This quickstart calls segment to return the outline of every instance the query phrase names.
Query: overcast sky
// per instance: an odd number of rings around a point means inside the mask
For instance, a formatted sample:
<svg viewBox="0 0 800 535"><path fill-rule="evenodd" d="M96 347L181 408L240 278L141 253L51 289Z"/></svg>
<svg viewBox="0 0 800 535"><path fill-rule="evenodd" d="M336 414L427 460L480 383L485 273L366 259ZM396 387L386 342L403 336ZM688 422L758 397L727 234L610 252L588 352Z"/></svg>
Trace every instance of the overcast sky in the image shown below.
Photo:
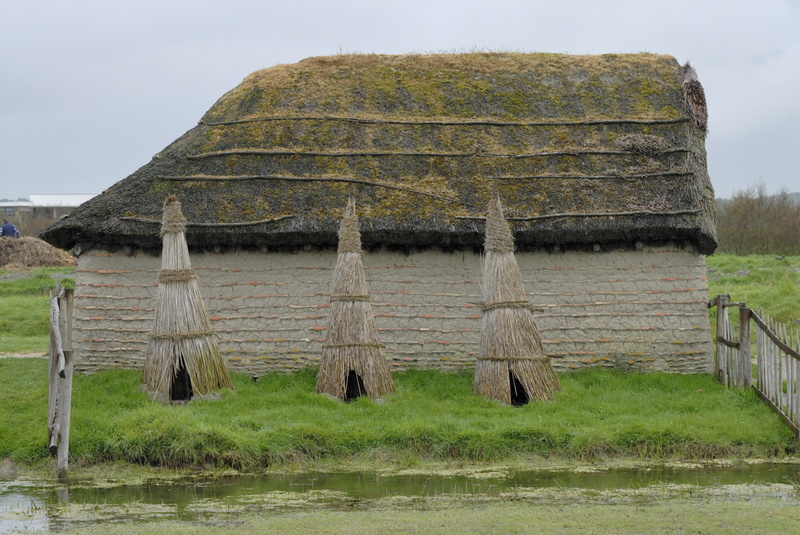
<svg viewBox="0 0 800 535"><path fill-rule="evenodd" d="M771 190L800 190L800 0L670 0L546 0L408 0L401 2L373 0L179 0L3 1L0 30L0 198L14 199L32 194L96 194L137 170L168 144L194 126L217 99L255 70L314 56L353 52L393 54L477 50L586 54L650 52L675 56L680 62L691 61L707 94L710 132L707 142L709 172L718 197L727 197L761 181Z"/></svg>

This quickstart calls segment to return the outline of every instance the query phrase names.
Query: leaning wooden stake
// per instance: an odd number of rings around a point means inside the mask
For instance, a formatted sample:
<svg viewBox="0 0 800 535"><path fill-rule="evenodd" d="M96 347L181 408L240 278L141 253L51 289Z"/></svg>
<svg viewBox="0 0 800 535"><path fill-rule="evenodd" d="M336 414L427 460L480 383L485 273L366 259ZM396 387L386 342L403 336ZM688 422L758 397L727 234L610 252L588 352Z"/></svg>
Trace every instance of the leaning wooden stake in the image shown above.
<svg viewBox="0 0 800 535"><path fill-rule="evenodd" d="M513 252L513 237L509 226L503 217L500 199L497 197L490 202L486 225L485 251L483 285L484 302L480 334L480 348L476 366L473 390L476 394L508 404L520 405L533 400L545 400L561 386L544 350L533 315L533 306L525 297L520 270Z"/></svg>
<svg viewBox="0 0 800 535"><path fill-rule="evenodd" d="M316 388L316 393L325 393L340 399L349 400L362 395L375 399L395 390L388 364L382 352L383 347L379 342L370 303L361 257L362 253L359 227L354 201L350 200L340 226L337 262L333 277L333 287L325 342L323 348Z"/></svg>
<svg viewBox="0 0 800 535"><path fill-rule="evenodd" d="M61 289L59 284L50 295L50 345L48 423L48 448L52 455L57 455L57 469L60 477L65 476L68 470L69 440L73 367L72 334L71 335L72 321L73 297L74 291L70 289Z"/></svg>
<svg viewBox="0 0 800 535"><path fill-rule="evenodd" d="M185 234L186 223L177 197L171 196L165 200L161 232L163 240L162 262L155 304L154 322L143 372L143 382L156 398L166 401L183 401L196 397L200 397L222 388L233 388L230 378L218 346L216 334L211 329L190 259Z"/></svg>

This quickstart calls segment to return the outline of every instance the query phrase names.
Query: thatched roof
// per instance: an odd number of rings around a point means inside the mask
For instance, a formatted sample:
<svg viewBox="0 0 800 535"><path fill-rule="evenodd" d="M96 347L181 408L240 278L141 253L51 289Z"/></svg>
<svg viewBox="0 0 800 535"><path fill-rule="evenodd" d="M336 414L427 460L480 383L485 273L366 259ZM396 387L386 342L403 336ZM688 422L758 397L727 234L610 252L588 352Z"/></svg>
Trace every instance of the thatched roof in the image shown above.
<svg viewBox="0 0 800 535"><path fill-rule="evenodd" d="M481 247L484 210L493 192L500 194L519 248L563 244L589 245L639 241L688 240L708 254L715 249L713 192L707 175L705 153L706 103L694 70L668 56L649 54L585 56L509 53L472 53L428 55L346 55L312 58L255 72L217 101L197 125L159 153L154 159L40 235L57 247L132 247L158 251L161 206L169 193L178 195L188 221L187 238L191 249L336 247L338 222L350 196L360 207L364 247Z"/></svg>

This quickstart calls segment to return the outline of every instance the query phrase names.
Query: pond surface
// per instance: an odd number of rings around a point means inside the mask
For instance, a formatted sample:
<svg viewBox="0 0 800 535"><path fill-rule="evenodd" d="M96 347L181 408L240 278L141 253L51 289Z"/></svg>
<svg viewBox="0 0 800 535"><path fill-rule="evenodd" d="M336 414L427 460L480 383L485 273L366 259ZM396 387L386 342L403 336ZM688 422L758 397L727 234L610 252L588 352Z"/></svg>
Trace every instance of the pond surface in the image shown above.
<svg viewBox="0 0 800 535"><path fill-rule="evenodd" d="M592 501L601 503L644 502L673 499L732 500L770 498L800 503L800 465L793 463L744 463L732 465L665 465L631 468L525 471L504 469L426 473L403 472L277 473L172 480L154 479L133 485L122 481L72 480L67 483L13 479L0 482L0 533L20 531L59 531L91 523L162 519L195 520L230 518L253 512L281 512L325 508L340 510L407 507L430 507L447 500L481 503L506 500L524 500L539 503L568 503Z"/></svg>

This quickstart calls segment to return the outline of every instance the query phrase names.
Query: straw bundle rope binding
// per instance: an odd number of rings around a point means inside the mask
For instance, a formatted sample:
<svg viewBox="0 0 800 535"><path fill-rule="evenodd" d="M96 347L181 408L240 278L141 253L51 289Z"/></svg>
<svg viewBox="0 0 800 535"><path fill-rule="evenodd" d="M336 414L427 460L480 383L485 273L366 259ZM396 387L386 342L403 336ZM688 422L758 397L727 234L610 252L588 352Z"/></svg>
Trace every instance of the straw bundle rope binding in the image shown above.
<svg viewBox="0 0 800 535"><path fill-rule="evenodd" d="M152 333L150 335L150 339L159 340L161 339L175 341L198 338L209 336L218 336L215 332L209 330L205 331L180 333L158 333L160 334Z"/></svg>
<svg viewBox="0 0 800 535"><path fill-rule="evenodd" d="M512 355L506 356L481 356L477 358L477 360L488 361L536 361L549 362L549 357L543 353L539 355L523 356L516 356Z"/></svg>
<svg viewBox="0 0 800 535"><path fill-rule="evenodd" d="M159 274L158 279L158 283L181 282L187 282L196 279L196 275L194 269L162 269Z"/></svg>
<svg viewBox="0 0 800 535"><path fill-rule="evenodd" d="M363 302L367 302L371 301L370 295L333 295L329 298L331 302L340 301L350 301L355 302L359 301Z"/></svg>
<svg viewBox="0 0 800 535"><path fill-rule="evenodd" d="M375 342L355 342L353 343L325 344L323 344L322 348L334 348L357 347L365 347L381 349L385 348L385 345Z"/></svg>
<svg viewBox="0 0 800 535"><path fill-rule="evenodd" d="M542 309L538 308L534 305L528 301L524 300L519 300L515 301L510 301L498 302L487 304L482 305L482 311L488 311L503 308L508 309L521 308L528 309L534 311L541 311Z"/></svg>

